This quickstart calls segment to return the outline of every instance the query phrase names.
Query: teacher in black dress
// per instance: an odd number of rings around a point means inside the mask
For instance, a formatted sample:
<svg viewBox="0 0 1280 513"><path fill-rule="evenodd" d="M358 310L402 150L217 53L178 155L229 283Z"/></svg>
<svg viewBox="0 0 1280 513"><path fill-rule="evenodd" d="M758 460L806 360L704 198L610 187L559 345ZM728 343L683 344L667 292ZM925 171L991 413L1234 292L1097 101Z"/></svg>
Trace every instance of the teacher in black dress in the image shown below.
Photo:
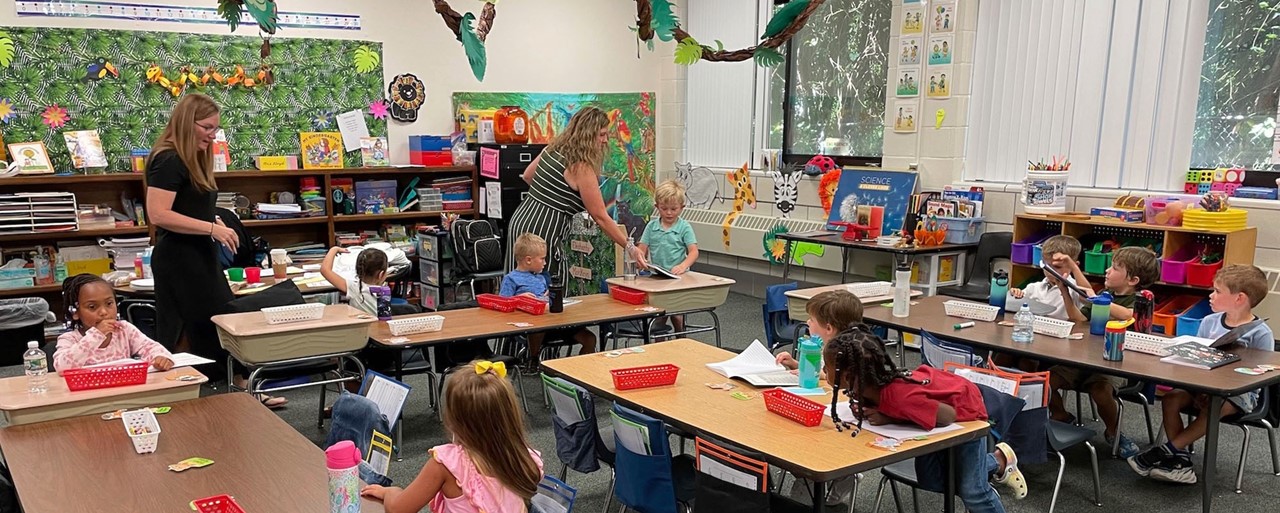
<svg viewBox="0 0 1280 513"><path fill-rule="evenodd" d="M211 317L222 312L233 296L218 261L219 244L235 251L239 243L237 233L226 226L215 215L217 185L214 177L211 147L220 126L219 107L206 95L189 93L174 107L168 124L152 148L147 161L146 213L156 227L157 239L152 258L155 285L158 341L167 347L221 360L227 354L221 349ZM285 399L264 397L262 401L269 406L279 406Z"/></svg>

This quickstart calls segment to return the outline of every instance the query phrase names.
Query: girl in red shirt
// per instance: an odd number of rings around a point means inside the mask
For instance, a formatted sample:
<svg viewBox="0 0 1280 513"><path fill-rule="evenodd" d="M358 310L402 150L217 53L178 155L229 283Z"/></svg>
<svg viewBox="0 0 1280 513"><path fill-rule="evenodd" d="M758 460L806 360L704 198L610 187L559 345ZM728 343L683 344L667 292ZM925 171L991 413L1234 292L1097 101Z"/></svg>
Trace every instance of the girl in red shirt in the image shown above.
<svg viewBox="0 0 1280 513"><path fill-rule="evenodd" d="M864 420L874 425L894 423L912 424L927 430L957 422L984 420L988 417L981 393L973 383L959 376L923 365L913 371L896 367L884 347L884 343L863 324L842 332L823 348L827 371L834 389L832 417L838 429L851 428L854 437L859 433ZM997 443L995 452L987 453L987 442L985 436L955 448L958 484L957 493L969 511L975 513L1001 513L1005 511L998 495L989 482L991 478L1010 487L1017 498L1024 498L1027 493L1026 482L1018 468L1015 452L1005 443ZM945 478L943 454L936 452L915 458L917 475L923 487L939 493ZM850 400L857 424L840 420L835 407L842 388Z"/></svg>

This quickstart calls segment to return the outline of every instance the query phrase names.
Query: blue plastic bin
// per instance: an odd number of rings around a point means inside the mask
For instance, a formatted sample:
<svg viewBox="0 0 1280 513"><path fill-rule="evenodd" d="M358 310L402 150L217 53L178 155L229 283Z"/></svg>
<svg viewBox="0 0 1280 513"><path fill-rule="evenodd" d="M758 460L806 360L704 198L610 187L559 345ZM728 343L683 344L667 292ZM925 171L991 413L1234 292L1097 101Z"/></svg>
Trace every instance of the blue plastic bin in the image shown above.
<svg viewBox="0 0 1280 513"><path fill-rule="evenodd" d="M1203 318L1212 313L1208 297L1205 298L1177 317L1176 326L1176 336L1196 336Z"/></svg>
<svg viewBox="0 0 1280 513"><path fill-rule="evenodd" d="M984 217L966 218L938 217L939 221L947 226L947 230L944 238L944 243L955 244L972 244L978 242L984 230Z"/></svg>

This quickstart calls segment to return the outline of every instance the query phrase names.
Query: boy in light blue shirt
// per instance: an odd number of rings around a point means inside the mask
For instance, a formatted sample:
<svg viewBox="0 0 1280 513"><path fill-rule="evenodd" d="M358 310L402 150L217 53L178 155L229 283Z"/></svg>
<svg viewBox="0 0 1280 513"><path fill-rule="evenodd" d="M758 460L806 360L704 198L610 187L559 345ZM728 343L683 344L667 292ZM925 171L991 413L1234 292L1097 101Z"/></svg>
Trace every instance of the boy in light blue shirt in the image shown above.
<svg viewBox="0 0 1280 513"><path fill-rule="evenodd" d="M503 278L498 295L509 297L524 295L544 301L549 301L549 289L546 275L542 274L545 268L548 248L545 240L533 233L524 233L516 238L513 250L516 261L516 267ZM529 364L536 366L544 338L550 336L554 340L571 340L581 346L579 354L586 354L594 352L596 344L596 336L588 328L568 328L549 332L530 333L527 337L528 343Z"/></svg>
<svg viewBox="0 0 1280 513"><path fill-rule="evenodd" d="M1169 441L1127 460L1132 469L1140 475L1158 480L1192 485L1197 481L1188 447L1206 434L1209 415L1209 397L1204 394L1193 394L1185 390L1175 389L1163 395L1164 428ZM1258 319L1252 311L1268 293L1268 283L1265 274L1255 266L1235 264L1226 266L1215 275L1210 301L1213 313L1202 320L1197 337L1215 339L1237 327ZM1237 344L1255 350L1274 351L1274 334L1265 322L1240 337ZM1227 399L1221 406L1221 416L1252 412L1257 406L1261 390L1253 390ZM1193 408L1198 412L1192 422L1184 426L1181 415L1186 408Z"/></svg>
<svg viewBox="0 0 1280 513"><path fill-rule="evenodd" d="M690 223L679 217L685 207L685 188L674 180L666 180L655 189L655 211L658 215L648 223L638 245L641 252L645 254L651 266L658 267L677 275L686 273L698 257L697 242ZM677 332L684 330L684 317L676 316L671 318L673 326ZM665 318L658 320L657 326L665 325Z"/></svg>

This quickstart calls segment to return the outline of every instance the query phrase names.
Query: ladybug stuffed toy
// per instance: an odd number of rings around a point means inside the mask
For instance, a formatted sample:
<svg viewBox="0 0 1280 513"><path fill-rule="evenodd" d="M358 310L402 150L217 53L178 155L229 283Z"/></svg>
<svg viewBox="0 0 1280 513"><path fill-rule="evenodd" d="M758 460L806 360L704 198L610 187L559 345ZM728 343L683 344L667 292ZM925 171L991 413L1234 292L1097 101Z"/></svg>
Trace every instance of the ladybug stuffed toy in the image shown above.
<svg viewBox="0 0 1280 513"><path fill-rule="evenodd" d="M827 172L838 168L836 162L830 157L821 155L817 155L810 159L804 167L803 172L807 175L814 176L821 175Z"/></svg>

